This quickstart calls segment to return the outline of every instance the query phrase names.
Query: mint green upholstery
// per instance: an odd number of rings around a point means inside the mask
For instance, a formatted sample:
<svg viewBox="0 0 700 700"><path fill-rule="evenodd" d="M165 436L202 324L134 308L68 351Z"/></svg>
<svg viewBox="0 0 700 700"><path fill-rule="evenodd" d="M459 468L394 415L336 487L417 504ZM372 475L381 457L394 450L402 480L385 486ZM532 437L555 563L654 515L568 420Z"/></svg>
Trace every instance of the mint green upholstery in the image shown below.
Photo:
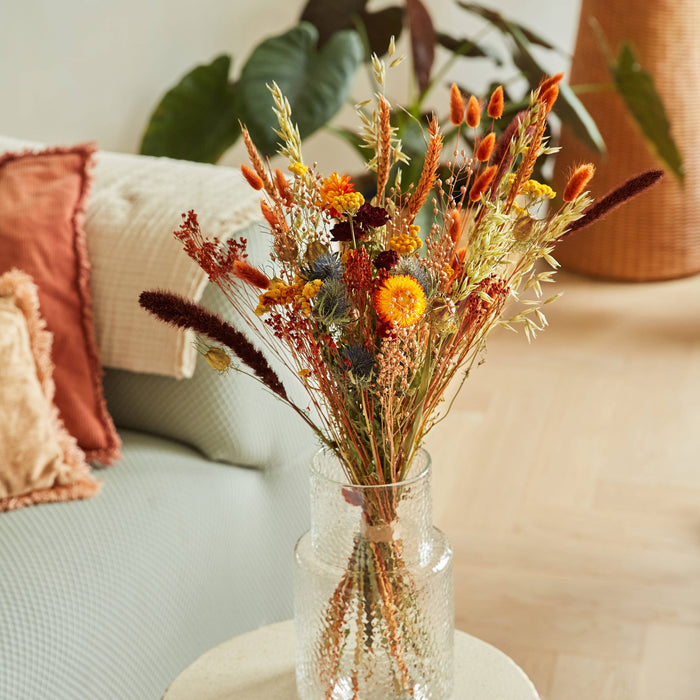
<svg viewBox="0 0 700 700"><path fill-rule="evenodd" d="M110 414L118 428L138 429L180 441L193 446L210 459L234 464L264 468L271 460L278 459L288 439L297 431L305 427L292 411L250 377L233 370L221 376L199 354L193 378L183 379L106 368L103 380L105 396ZM270 236L254 223L235 236L247 238L250 260L263 267L268 256ZM202 305L243 330L243 325L218 287L208 283L201 301ZM301 389L298 379L290 376L288 370L273 361L274 368L284 380L289 392ZM261 343L252 339L259 348Z"/></svg>
<svg viewBox="0 0 700 700"><path fill-rule="evenodd" d="M317 445L305 423L252 379L233 373L221 378L201 358L193 379L181 380L107 369L104 392L123 441L123 461L97 473L104 481L103 491L91 500L33 506L0 515L0 700L157 700L179 672L202 653L230 637L292 615L292 561L294 543L308 526L308 465ZM233 234L248 237L252 263L264 263L270 241L257 224ZM232 311L211 284L205 291L205 303L229 318ZM292 378L287 390L298 397L299 383Z"/></svg>
<svg viewBox="0 0 700 700"><path fill-rule="evenodd" d="M314 446L301 434L285 459L273 460L265 471L220 465L207 460L188 447L145 434L122 430L124 458L117 466L99 471L105 483L102 493L90 500L30 507L0 516L0 698L10 700L147 700L160 698L170 681L202 652L232 636L292 615L292 552L297 537L308 527L307 467Z"/></svg>

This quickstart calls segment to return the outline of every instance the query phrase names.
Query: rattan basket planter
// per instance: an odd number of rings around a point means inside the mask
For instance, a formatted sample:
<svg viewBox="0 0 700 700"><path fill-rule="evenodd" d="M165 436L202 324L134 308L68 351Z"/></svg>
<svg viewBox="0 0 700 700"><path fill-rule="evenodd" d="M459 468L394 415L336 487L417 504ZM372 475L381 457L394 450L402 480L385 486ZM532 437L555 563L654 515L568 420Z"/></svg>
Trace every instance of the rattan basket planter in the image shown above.
<svg viewBox="0 0 700 700"><path fill-rule="evenodd" d="M700 25L700 0L655 0L649 3L630 0L582 0L577 40L570 75L571 85L610 83L610 75L588 18L595 17L600 23L612 49L616 54L622 40L631 42L644 68L651 73L671 119L673 136L683 155L686 175L684 188L669 174L656 186L636 199L634 204L622 207L603 220L561 242L557 249L557 258L568 269L603 278L638 281L676 278L700 272L700 41L697 36ZM561 138L562 155L557 162L555 180L558 191L562 191L568 168L582 162L595 162L597 170L590 189L597 199L630 177L642 171L662 166L650 153L640 132L629 116L621 98L613 90L581 96L601 131L608 149L607 158L597 158L564 128Z"/></svg>

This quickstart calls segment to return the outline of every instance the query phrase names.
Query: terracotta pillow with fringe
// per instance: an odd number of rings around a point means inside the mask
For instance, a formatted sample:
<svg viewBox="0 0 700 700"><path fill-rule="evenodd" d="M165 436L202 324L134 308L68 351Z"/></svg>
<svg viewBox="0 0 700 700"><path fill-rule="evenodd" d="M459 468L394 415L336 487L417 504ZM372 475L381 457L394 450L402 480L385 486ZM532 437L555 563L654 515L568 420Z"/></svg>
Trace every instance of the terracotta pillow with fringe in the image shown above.
<svg viewBox="0 0 700 700"><path fill-rule="evenodd" d="M53 365L50 358L52 337L40 315L37 289L29 276L17 269L0 276L0 511L12 510L31 504L87 498L95 494L100 484L92 477L84 454L64 426L54 402Z"/></svg>
<svg viewBox="0 0 700 700"><path fill-rule="evenodd" d="M90 270L82 225L90 186L94 146L88 144L72 147L4 154L0 159L0 274L15 267L29 274L37 286L41 312L54 339L52 360L55 366L54 379L56 387L55 402L64 423L90 461L111 464L120 457L120 440L105 404L102 391L102 371L94 335L90 286Z"/></svg>

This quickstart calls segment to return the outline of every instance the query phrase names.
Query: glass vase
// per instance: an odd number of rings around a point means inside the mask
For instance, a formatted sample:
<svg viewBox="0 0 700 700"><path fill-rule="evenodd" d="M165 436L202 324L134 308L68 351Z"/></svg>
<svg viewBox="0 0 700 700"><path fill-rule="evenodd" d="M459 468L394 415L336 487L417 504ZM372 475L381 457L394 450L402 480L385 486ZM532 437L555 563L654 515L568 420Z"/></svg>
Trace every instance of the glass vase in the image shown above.
<svg viewBox="0 0 700 700"><path fill-rule="evenodd" d="M300 538L295 550L295 606L297 691L301 700L397 700L402 698L445 700L451 696L453 677L454 613L452 552L445 535L432 525L431 477L430 458L423 449L417 453L403 482L378 486L359 486L347 483L339 459L328 449L316 454L311 469L311 529Z"/></svg>

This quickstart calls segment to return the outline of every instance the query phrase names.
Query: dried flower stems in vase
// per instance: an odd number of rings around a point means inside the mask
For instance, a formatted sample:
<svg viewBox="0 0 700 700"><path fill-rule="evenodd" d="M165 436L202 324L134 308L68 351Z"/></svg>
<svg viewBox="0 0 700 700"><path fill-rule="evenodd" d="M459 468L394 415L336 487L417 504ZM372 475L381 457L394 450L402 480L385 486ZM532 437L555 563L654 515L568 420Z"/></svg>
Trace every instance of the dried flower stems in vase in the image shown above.
<svg viewBox="0 0 700 700"><path fill-rule="evenodd" d="M448 387L463 383L482 350L489 332L498 325L523 328L528 340L547 325L543 308L557 297L542 295L558 265L552 255L557 241L654 183L662 173L653 170L629 182L593 206L585 189L593 171L588 165L577 171L566 189L565 201L557 211L546 207L554 192L531 178L536 159L550 153L543 126L558 92L559 75L544 80L498 141L492 130L503 111L503 91L497 88L484 109L475 95L465 101L456 86L451 89L450 115L458 145L463 130L471 130L477 148L470 154L456 146L447 158L437 117L430 118L426 130L426 153L416 185L402 190L401 171L407 160L392 122L392 108L384 90L385 64L374 56L373 63L378 90L375 101L358 106L361 139L373 154L366 166L376 175L376 191L368 202L345 174L324 175L303 160L299 135L287 102L275 84L270 87L279 124L280 154L288 160L287 173L271 168L260 156L245 127L242 132L250 160L241 173L261 195L261 211L272 238L269 262L255 267L248 261L246 240L210 240L200 229L195 212L186 213L177 235L186 251L221 289L248 329L244 334L197 305L160 291L144 292L140 303L166 322L194 329L209 340L200 346L219 368L227 366L225 353L236 356L255 377L308 423L341 468L335 482L351 514L346 533L322 546L321 570L332 569L315 610L321 622L299 646L316 650L314 676L320 683L306 697L337 698L388 698L386 687L394 688L398 697L444 698L447 685L438 680L446 667L437 661L451 643L450 634L436 634L431 622L451 611L451 587L438 575L442 613L432 613L419 584L424 578L407 553L417 550L430 567L434 554L441 562L449 548L427 525L420 537L402 516L403 496L427 433L450 410L444 399ZM271 356L290 369L305 390L306 402L296 403L268 363ZM508 319L502 317L508 299L519 301L522 307ZM416 216L427 208L430 223L421 230ZM310 677L306 666L299 678Z"/></svg>

